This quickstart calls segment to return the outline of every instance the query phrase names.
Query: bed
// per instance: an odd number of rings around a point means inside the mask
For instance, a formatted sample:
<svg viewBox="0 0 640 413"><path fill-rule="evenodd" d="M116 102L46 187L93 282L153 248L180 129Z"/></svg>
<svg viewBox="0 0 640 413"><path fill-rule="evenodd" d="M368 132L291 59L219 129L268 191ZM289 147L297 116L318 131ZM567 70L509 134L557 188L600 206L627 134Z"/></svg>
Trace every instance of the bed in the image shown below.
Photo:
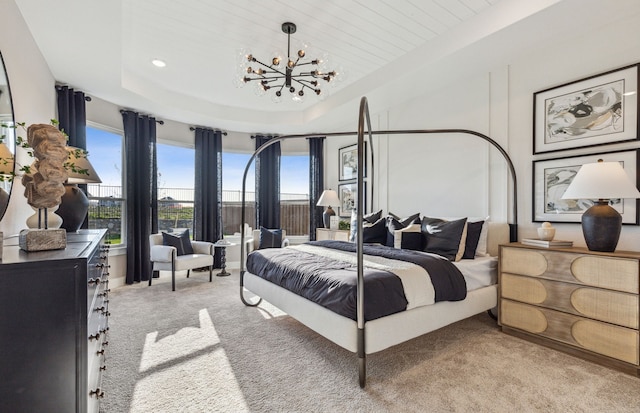
<svg viewBox="0 0 640 413"><path fill-rule="evenodd" d="M372 259L365 251L368 247L363 241L364 214L358 212L356 222L356 238L351 251L340 250L338 260L350 261L355 269L355 314L336 311L325 304L319 304L292 291L290 286L282 286L245 269L245 263L241 261L240 282L240 298L246 306L257 306L263 298L311 329L358 356L359 385L364 388L366 381L366 355L375 353L458 321L492 309L497 306L497 255L498 245L517 238L517 210L515 195L512 204L513 223L501 223L487 222L486 246L489 257L458 261L454 265L464 278L464 296L444 301L426 302L422 305L408 306L407 309L373 317L366 315L365 273L377 265L371 263L381 258ZM507 154L497 143L486 136L473 131L459 130L382 131L378 132L371 131L366 98L362 98L357 132L333 133L326 136L357 134L359 148L363 147L365 127L368 127L369 140L376 133L392 134L397 133L446 133L451 132L472 134L486 140L498 149L509 166L514 195L516 191L515 171ZM289 247L266 253L270 260L284 254L292 254ZM254 153L245 170L245 182L249 165L265 146L263 145ZM310 243L306 248L308 254L310 249L326 248L323 244ZM242 219L245 222L245 187L243 182ZM362 150L358 149L359 175L362 170ZM245 297L247 290L259 297L257 301ZM362 193L362 175L358 177L358 193ZM363 210L363 199L358 199L357 212ZM294 135L278 139L304 137L308 135ZM385 262L385 267L396 265ZM255 257L248 256L247 263ZM255 250L251 255L261 253Z"/></svg>

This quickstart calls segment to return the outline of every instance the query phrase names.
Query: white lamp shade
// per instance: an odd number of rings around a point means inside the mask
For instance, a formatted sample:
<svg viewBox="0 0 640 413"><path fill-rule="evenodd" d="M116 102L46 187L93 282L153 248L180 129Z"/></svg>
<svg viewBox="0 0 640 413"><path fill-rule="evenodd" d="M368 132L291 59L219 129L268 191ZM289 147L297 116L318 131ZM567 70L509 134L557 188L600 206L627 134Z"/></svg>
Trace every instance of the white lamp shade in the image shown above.
<svg viewBox="0 0 640 413"><path fill-rule="evenodd" d="M0 174L9 175L14 172L14 159L13 155L5 143L0 143Z"/></svg>
<svg viewBox="0 0 640 413"><path fill-rule="evenodd" d="M338 206L339 204L339 199L337 194L336 191L332 190L324 190L319 199L317 203L317 206Z"/></svg>
<svg viewBox="0 0 640 413"><path fill-rule="evenodd" d="M71 147L67 147L67 151L70 153L66 163L73 164L75 169L87 171L84 173L75 172L67 168L68 176L67 183L72 184L100 183L102 182L94 168L88 160L87 156L77 156L85 153L82 149Z"/></svg>
<svg viewBox="0 0 640 413"><path fill-rule="evenodd" d="M561 199L606 199L629 198L640 198L640 193L636 187L628 176L619 162L600 162L594 163L584 164L580 169L563 195Z"/></svg>

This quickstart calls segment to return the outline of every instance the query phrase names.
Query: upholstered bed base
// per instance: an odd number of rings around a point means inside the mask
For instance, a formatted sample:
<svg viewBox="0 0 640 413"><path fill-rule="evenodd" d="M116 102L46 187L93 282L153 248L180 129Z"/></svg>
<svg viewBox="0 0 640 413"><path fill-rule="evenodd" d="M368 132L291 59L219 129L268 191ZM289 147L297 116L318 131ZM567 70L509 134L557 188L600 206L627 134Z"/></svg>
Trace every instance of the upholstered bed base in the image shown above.
<svg viewBox="0 0 640 413"><path fill-rule="evenodd" d="M365 326L365 354L374 353L490 309L497 305L497 285L492 285L469 292L466 299L462 301L446 301L405 311L367 322ZM264 299L313 330L351 352L357 352L357 321L344 317L253 274L246 272L244 276L244 285L246 289Z"/></svg>

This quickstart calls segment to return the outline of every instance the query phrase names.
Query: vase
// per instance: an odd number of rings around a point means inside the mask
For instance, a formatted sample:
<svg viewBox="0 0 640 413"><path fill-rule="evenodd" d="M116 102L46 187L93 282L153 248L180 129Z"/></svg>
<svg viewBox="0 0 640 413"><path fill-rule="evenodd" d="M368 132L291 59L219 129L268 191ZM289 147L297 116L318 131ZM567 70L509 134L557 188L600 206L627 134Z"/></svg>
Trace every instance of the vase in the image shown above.
<svg viewBox="0 0 640 413"><path fill-rule="evenodd" d="M52 208L47 208L39 209L34 207L30 207L36 212L32 216L28 217L26 221L27 227L33 229L45 229L45 212L46 214L47 229L55 229L59 228L62 224L62 218L55 213L59 206L56 206Z"/></svg>

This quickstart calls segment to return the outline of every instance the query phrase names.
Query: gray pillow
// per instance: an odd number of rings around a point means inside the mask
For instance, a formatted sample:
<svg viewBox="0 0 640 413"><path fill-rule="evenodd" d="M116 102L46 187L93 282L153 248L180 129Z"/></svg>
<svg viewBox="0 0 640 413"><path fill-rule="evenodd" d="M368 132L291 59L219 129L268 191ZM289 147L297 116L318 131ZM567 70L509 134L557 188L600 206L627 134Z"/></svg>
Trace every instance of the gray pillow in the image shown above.
<svg viewBox="0 0 640 413"><path fill-rule="evenodd" d="M188 228L181 234L162 232L163 240L163 245L166 245L175 247L177 251L176 252L178 256L192 254L194 253L191 243L189 232Z"/></svg>
<svg viewBox="0 0 640 413"><path fill-rule="evenodd" d="M258 249L271 248L280 248L282 245L282 229L268 229L260 226L260 234L259 245Z"/></svg>

